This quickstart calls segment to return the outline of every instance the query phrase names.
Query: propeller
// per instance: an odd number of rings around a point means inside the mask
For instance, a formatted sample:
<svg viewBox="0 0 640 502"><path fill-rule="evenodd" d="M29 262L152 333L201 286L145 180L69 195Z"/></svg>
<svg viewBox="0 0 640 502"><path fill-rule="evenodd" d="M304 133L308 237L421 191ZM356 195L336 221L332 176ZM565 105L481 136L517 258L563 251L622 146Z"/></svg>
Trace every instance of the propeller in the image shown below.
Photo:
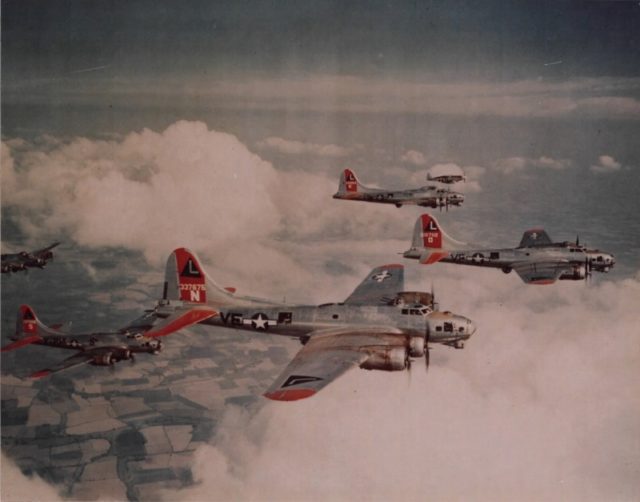
<svg viewBox="0 0 640 502"><path fill-rule="evenodd" d="M591 262L588 256L588 254L585 258L585 282L588 282L591 275L592 275L591 266Z"/></svg>
<svg viewBox="0 0 640 502"><path fill-rule="evenodd" d="M576 238L576 243L575 241L576 246L577 246L581 245L579 243L579 235L577 235Z"/></svg>
<svg viewBox="0 0 640 502"><path fill-rule="evenodd" d="M428 371L430 363L430 350L429 346L430 338L430 326L428 322L427 321L427 326L425 338L425 365L426 371Z"/></svg>

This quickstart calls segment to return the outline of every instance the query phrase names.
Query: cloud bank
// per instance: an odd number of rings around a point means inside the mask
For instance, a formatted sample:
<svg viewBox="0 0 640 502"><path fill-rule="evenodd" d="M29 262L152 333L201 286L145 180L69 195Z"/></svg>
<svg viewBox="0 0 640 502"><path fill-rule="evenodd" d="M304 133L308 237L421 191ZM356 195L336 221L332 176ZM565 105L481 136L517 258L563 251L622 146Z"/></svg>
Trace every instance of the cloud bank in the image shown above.
<svg viewBox="0 0 640 502"><path fill-rule="evenodd" d="M395 247L384 243L399 237L408 241L410 228L403 231L402 216L391 208L368 205L355 212L352 203L332 201L338 180L320 174L280 171L251 151L234 136L208 129L204 123L180 121L161 132L146 130L129 134L118 142L77 138L67 142L51 139L36 142L10 141L2 143L2 208L11 208L21 230L34 240L47 233L53 236L67 235L78 244L89 247L124 247L142 252L151 264L160 265L173 248L189 246L218 271L224 269L222 278L269 292L284 286L284 282L274 285L270 270L282 270L299 279L294 289L309 292L308 283L316 284L315 291L321 291L320 284L331 279L326 273L316 278L306 265L310 260L321 265L341 261L342 243L363 249L359 264ZM324 255L319 250L326 241L338 243Z"/></svg>
<svg viewBox="0 0 640 502"><path fill-rule="evenodd" d="M640 101L637 97L640 81L637 77L620 78L610 77L578 78L563 80L530 79L517 81L487 82L441 82L428 79L376 78L319 74L307 77L273 78L211 79L193 75L186 86L184 76L148 81L143 78L126 79L116 78L105 81L69 82L58 80L32 83L29 95L24 93L23 83L3 86L5 98L9 103L26 102L49 102L53 94L62 102L84 103L95 102L101 98L123 104L151 104L160 101L184 102L196 100L199 105L228 109L273 110L355 113L411 113L472 116L524 117L537 118L574 116L584 118L637 119L640 115Z"/></svg>

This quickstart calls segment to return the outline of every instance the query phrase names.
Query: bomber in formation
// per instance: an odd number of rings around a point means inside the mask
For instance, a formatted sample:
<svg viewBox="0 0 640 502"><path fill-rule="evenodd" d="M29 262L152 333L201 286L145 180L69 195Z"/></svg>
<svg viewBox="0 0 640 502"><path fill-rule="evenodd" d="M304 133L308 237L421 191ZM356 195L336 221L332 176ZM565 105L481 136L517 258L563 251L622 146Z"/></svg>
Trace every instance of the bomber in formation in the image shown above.
<svg viewBox="0 0 640 502"><path fill-rule="evenodd" d="M505 273L515 271L526 284L551 284L558 280L580 280L588 278L592 271L607 272L615 265L615 257L611 254L595 249L589 249L579 244L579 239L574 242L553 242L541 227L525 231L518 246L514 248L477 248L453 239L444 232L434 216L428 214L424 214L416 220L411 248L404 252L404 257L418 260L423 264L431 264L439 262L495 268L501 269Z"/></svg>
<svg viewBox="0 0 640 502"><path fill-rule="evenodd" d="M55 242L48 247L31 252L23 251L16 253L1 254L1 273L8 273L20 271L27 271L28 268L44 268L48 262L53 259L53 254L52 249L59 245L59 242Z"/></svg>
<svg viewBox="0 0 640 502"><path fill-rule="evenodd" d="M345 169L341 176L337 193L332 196L336 199L392 204L399 208L405 205L415 205L424 207L443 208L447 209L451 206L460 206L464 201L464 194L452 191L447 188L439 188L434 185L426 186L414 189L394 190L366 187L359 182L353 170Z"/></svg>

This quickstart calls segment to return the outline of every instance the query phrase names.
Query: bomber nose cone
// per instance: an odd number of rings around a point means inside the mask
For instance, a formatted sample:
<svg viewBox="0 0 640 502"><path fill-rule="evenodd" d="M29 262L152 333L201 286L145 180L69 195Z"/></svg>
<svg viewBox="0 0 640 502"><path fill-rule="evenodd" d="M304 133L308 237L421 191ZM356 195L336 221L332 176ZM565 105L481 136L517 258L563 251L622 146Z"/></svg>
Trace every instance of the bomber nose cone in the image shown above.
<svg viewBox="0 0 640 502"><path fill-rule="evenodd" d="M476 331L477 328L475 323L469 319L467 319L467 332L469 336L473 335Z"/></svg>

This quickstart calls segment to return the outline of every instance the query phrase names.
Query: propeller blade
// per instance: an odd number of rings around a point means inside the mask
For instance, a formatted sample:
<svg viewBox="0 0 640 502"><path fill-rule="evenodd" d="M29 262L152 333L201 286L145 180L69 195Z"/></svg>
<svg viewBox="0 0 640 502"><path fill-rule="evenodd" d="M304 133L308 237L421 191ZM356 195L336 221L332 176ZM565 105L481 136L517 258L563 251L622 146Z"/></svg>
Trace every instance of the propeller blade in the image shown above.
<svg viewBox="0 0 640 502"><path fill-rule="evenodd" d="M588 282L591 275L592 274L591 269L591 262L588 256L585 259L585 282Z"/></svg>
<svg viewBox="0 0 640 502"><path fill-rule="evenodd" d="M425 367L426 371L428 371L430 363L430 350L429 346L430 338L430 326L427 322L427 328L425 338Z"/></svg>

